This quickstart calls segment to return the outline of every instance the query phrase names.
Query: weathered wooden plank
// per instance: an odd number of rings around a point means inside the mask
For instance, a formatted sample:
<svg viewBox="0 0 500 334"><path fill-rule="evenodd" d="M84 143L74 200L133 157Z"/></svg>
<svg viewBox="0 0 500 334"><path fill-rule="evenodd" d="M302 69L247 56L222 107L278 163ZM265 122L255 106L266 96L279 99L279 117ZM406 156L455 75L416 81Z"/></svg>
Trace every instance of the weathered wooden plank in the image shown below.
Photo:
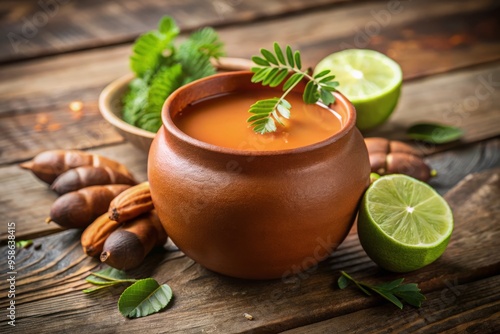
<svg viewBox="0 0 500 334"><path fill-rule="evenodd" d="M60 230L59 226L52 223L47 225L44 221L50 211L50 206L57 197L55 193L49 190L47 185L37 179L28 171L20 169L17 165L11 165L9 166L0 168L0 185L2 183L0 199L0 215L6 223L11 221L16 223L16 232L19 240L25 239L29 239L56 232ZM139 182L146 180L147 153L141 151L128 143L125 144L103 147L91 151L105 156L125 164L131 171ZM6 224L3 224L0 233L0 242L7 239L6 228Z"/></svg>
<svg viewBox="0 0 500 334"><path fill-rule="evenodd" d="M206 25L217 26L254 21L258 19L273 17L330 5L349 0L314 0L310 1L290 0L251 1L235 0L213 0L209 1L183 0L158 1L144 0L139 2L130 0L118 1L103 1L93 0L81 2L69 0L13 0L0 2L0 11L3 17L0 26L0 63L108 45L129 42L143 32L154 28L162 15L169 15L175 18L182 30L192 30Z"/></svg>
<svg viewBox="0 0 500 334"><path fill-rule="evenodd" d="M378 306L348 314L310 325L283 332L283 334L293 334L306 333L311 334L344 333L437 333L497 333L500 323L500 291L498 287L500 283L499 275L467 284L459 284L455 281L440 291L433 292L426 295L425 306L420 310L408 309L396 312L392 306L384 305Z"/></svg>
<svg viewBox="0 0 500 334"><path fill-rule="evenodd" d="M17 234L20 239L30 239L55 232L59 230L56 224L45 224L44 220L48 214L52 203L57 196L49 190L45 184L37 180L28 171L22 170L16 165L0 167L0 183L2 187L0 191L1 204L0 209L0 216L4 217L5 221L13 221L17 223ZM479 172L491 168L500 167L500 138L495 138L490 140L465 147L461 147L430 156L426 160L432 168L437 170L438 176L431 180L430 184L443 194L453 187L467 174ZM146 180L147 155L130 144L127 143L109 146L89 150L117 160L128 166L139 180ZM7 236L4 231L0 231L0 242L5 242Z"/></svg>
<svg viewBox="0 0 500 334"><path fill-rule="evenodd" d="M413 144L427 154L433 153L468 143L472 143L500 135L500 80L500 63L488 66L464 70L405 83L399 105L388 123L373 131L367 133L366 136L379 136L401 140L406 139L405 132L408 127L420 121L429 121L458 126L464 129L465 135L461 141L445 145L433 145ZM81 114L72 113L67 104L50 109L39 108L40 112L35 114L0 115L0 165L25 160L46 149L59 148L79 148L83 149L122 141L121 137L116 134L100 116L95 101L83 102L84 107ZM39 127L39 132L33 131ZM56 124L57 128L50 128ZM81 118L75 119L78 114Z"/></svg>
<svg viewBox="0 0 500 334"><path fill-rule="evenodd" d="M494 139L450 150L429 156L425 160L431 167L437 171L438 175L430 180L429 184L440 193L444 194L461 180L469 174L492 168L500 168L500 136Z"/></svg>
<svg viewBox="0 0 500 334"><path fill-rule="evenodd" d="M0 139L0 163L8 163L27 159L42 150L54 146L50 142L54 135L65 139L63 147L85 148L90 146L80 140L85 136L74 133L79 131L93 133L102 124L96 108L96 100L101 89L114 79L127 72L129 46L119 46L38 60L1 68L0 73L0 108L2 132ZM419 81L420 93L414 93L410 82L406 85L400 105L393 118L392 126L382 128L373 134L393 135L397 133L400 138L401 130L394 132L398 127L403 128L416 119L429 116L430 120L447 121L441 117L447 115L455 121L460 117L471 114L468 109L475 108L473 116L464 124L469 132L466 141L474 141L498 135L494 121L498 96L498 86L481 87L480 75L487 83L490 77L497 86L497 68L485 67L483 72L465 71L463 76L451 77L444 76L430 89L424 90L427 81ZM370 19L373 12L385 10L387 3L368 3L357 6L347 6L318 12L314 11L294 18L285 17L268 22L262 22L236 27L221 28L220 32L227 45L229 54L248 57L262 46L269 45L275 40L294 45L304 45L303 54L307 63L311 65L318 61L317 46L308 45L306 41L320 41L335 36L345 36L346 40L351 39L355 27ZM484 10L491 2L483 0L458 6L452 1L435 2L417 6L394 16L386 31L404 31L404 25L413 22L418 26L430 25L450 38L474 26L463 25L471 11L479 10L486 23L492 14ZM491 54L498 54L498 43L488 43L489 35L481 30L472 30L476 43L472 45L455 45L450 49L456 61L449 63L464 66L489 60ZM34 136L25 136L25 129L36 127L39 120L48 110L54 122L61 124L68 122L68 104L75 100L83 101L86 124L76 120L67 126L57 128L53 132L42 130ZM411 49L412 39L401 41L409 51L401 54L395 59L402 63L403 70L409 78L419 75L420 58L430 51L426 49ZM425 62L429 71L441 71L441 51L434 50L435 61ZM111 132L105 132L100 143L93 139L93 146L118 142L120 138ZM324 53L334 52L336 46L322 43ZM454 16L454 20L460 23L455 25L442 16L447 13ZM312 27L310 22L323 22L321 29ZM484 102L475 96L475 90L487 98ZM429 38L433 37L433 32L425 30L421 33ZM456 80L472 80L463 85ZM482 56L469 50L482 50ZM241 39L243 35L248 37L242 45ZM419 113L412 112L416 108L420 109ZM272 30L273 34L263 33ZM480 125L474 130L477 121Z"/></svg>
<svg viewBox="0 0 500 334"><path fill-rule="evenodd" d="M379 270L365 255L355 234L351 234L330 260L303 274L283 280L263 281L237 280L215 274L203 268L178 252L154 252L142 266L130 273L135 277L154 276L159 282L167 282L175 292L174 302L168 309L158 314L131 321L123 318L116 309L117 293L105 292L92 296L83 295L80 290L87 286L82 280L87 271L97 266L97 262L83 256L78 244L79 232L68 231L37 239L34 244L41 244L41 249L32 248L21 250L17 253L16 300L17 327L10 328L5 317L0 320L0 330L23 334L29 328L37 328L38 333L87 333L92 331L130 333L147 330L151 332L168 331L174 333L216 332L221 333L272 333L308 325L319 321L350 315L377 306L386 311L383 318L374 320L373 325L383 329L389 320L405 324L405 319L411 319L410 327L440 328L441 319L447 316L449 324L456 320L455 314L467 314L470 328L483 326L482 321L493 321L498 309L498 279L500 264L498 257L490 256L497 248L497 241L500 236L500 225L498 219L500 212L500 168L468 177L446 195L455 215L455 229L447 251L434 263L422 269L405 275L408 282L417 282L430 299L421 309L406 308L400 311L378 299L365 297L354 289L339 290L333 286L339 270L346 270L357 278L372 281L388 280L400 276ZM5 309L9 300L5 294L0 299L0 308ZM0 262L0 273L9 271L5 262ZM256 319L250 322L242 316L245 311ZM0 286L3 292L9 285L2 279ZM447 298L445 308L439 309L442 298ZM453 298L457 289L462 295ZM461 287L470 287L470 291L462 291ZM476 292L480 298L472 301Z"/></svg>
<svg viewBox="0 0 500 334"><path fill-rule="evenodd" d="M485 66L411 81L403 86L400 101L389 121L380 127L366 133L367 137L378 136L400 140L406 140L405 132L411 125L421 122L434 122L461 127L465 133L460 141L445 145L413 144L425 154L431 154L455 146L497 136L500 134L500 63L496 63L489 66Z"/></svg>

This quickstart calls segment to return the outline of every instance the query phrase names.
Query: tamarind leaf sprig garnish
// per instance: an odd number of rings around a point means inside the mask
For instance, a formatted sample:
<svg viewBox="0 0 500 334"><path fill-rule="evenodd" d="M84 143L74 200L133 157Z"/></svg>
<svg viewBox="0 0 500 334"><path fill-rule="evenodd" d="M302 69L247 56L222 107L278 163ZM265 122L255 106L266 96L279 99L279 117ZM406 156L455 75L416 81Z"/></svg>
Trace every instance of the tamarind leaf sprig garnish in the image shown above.
<svg viewBox="0 0 500 334"><path fill-rule="evenodd" d="M282 118L289 120L291 105L285 98L302 79L306 78L308 81L303 93L303 101L307 104L312 104L320 101L327 106L335 102L335 98L332 93L340 83L332 80L336 77L330 74L329 69L312 76L309 70L303 71L300 51L293 52L290 46L286 46L285 51L275 41L274 46L274 53L266 49L260 49L262 57L253 55L252 60L257 66L251 69L254 74L251 80L254 83L260 83L265 86L275 87L279 85L288 77L283 86L283 94L279 97L269 99L259 100L250 107L249 112L253 114L247 121L251 124L255 132L262 134L277 131L276 123L283 125Z"/></svg>

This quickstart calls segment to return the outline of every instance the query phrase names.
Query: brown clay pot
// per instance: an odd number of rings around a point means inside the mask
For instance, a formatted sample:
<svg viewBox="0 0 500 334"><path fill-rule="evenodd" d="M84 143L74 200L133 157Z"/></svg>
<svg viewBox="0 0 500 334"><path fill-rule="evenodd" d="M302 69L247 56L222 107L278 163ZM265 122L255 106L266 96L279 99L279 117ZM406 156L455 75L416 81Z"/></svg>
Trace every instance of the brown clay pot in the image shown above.
<svg viewBox="0 0 500 334"><path fill-rule="evenodd" d="M188 256L211 270L234 277L260 279L286 277L314 266L329 255L345 238L353 223L361 197L369 183L370 166L367 151L362 136L355 126L355 109L342 94L336 94L336 103L332 106L343 118L342 130L324 141L300 148L278 151L247 151L218 147L192 138L180 131L172 121L172 117L189 104L212 95L238 90L278 89L250 83L252 72L234 72L215 75L187 85L173 93L165 102L162 115L164 124L153 141L149 155L148 173L153 201L163 226L176 245Z"/></svg>

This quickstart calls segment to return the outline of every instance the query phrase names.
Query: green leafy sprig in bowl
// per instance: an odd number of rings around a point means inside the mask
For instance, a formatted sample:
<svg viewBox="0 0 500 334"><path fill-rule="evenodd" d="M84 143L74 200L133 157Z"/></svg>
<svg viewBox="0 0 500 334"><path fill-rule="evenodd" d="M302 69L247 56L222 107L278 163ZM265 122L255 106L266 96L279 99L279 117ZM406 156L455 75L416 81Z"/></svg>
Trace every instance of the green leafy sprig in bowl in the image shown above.
<svg viewBox="0 0 500 334"><path fill-rule="evenodd" d="M172 18L165 16L160 20L157 30L150 31L140 36L133 45L130 60L131 73L114 81L103 90L99 99L99 108L102 115L123 137L144 150L148 150L156 132L162 125L161 112L164 101L175 90L183 85L200 78L214 74L219 70L249 70L251 66L251 61L237 58L225 58L224 47L217 34L212 28L206 27L194 32L181 43L177 41L180 30Z"/></svg>

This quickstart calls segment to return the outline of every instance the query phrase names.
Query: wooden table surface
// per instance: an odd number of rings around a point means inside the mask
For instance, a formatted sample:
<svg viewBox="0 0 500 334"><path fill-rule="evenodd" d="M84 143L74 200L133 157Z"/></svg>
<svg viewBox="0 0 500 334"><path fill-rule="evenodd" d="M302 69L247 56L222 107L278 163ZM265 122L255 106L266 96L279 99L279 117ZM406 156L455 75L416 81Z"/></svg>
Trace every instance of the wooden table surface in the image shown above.
<svg viewBox="0 0 500 334"><path fill-rule="evenodd" d="M458 1L452 0L352 1L346 0L209 0L131 1L7 0L0 3L0 227L1 254L6 258L0 261L0 332L31 333L255 333L370 333L399 332L492 333L500 331L500 268L498 239L500 234L500 2L492 0ZM118 295L112 291L87 296L80 291L88 285L84 280L90 270L98 270L99 262L84 255L79 244L80 231L64 231L43 222L56 195L29 173L20 169L18 164L47 149L86 149L125 163L141 181L146 179L147 154L124 141L100 116L97 106L98 94L107 83L127 73L131 43L141 33L153 28L162 15L173 15L185 34L205 25L214 26L225 43L228 56L247 58L276 41L301 50L305 64L311 67L329 53L348 48L369 48L383 52L401 64L405 80L399 105L388 123L364 135L403 139L405 128L419 121L432 121L458 126L466 131L461 141L439 146L411 143L426 154L426 161L440 174L429 183L445 196L454 211L455 229L449 247L441 258L429 266L405 275L391 274L380 269L364 254L354 230L331 257L313 270L299 275L292 281L248 281L229 278L208 271L178 251L159 250L151 254L142 266L130 273L134 277L153 277L172 286L176 298L165 311L145 318L130 320L121 316L116 307ZM372 283L405 276L407 282L417 282L427 298L420 310L406 305L402 311L379 299L366 297L354 289L339 290L335 285L340 269ZM9 326L6 309L12 299L8 298L7 225L14 221L16 240L33 239L35 247L17 250L15 284L16 327ZM68 106L73 101L83 102L82 112L73 112ZM247 320L242 313L250 313L255 320Z"/></svg>

